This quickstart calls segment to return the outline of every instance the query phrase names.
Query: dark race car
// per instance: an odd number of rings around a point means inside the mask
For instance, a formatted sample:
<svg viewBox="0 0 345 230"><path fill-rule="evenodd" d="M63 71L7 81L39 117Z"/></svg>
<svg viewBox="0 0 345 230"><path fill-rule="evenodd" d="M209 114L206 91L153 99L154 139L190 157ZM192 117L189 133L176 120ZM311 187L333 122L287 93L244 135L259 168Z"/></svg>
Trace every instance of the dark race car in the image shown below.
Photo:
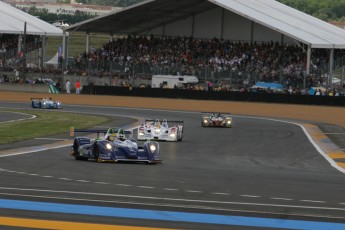
<svg viewBox="0 0 345 230"><path fill-rule="evenodd" d="M201 117L201 126L204 127L220 127L231 128L232 126L232 118L229 113L218 113L206 112L202 112Z"/></svg>
<svg viewBox="0 0 345 230"><path fill-rule="evenodd" d="M52 98L31 98L31 107L34 108L51 109L62 109L62 103L59 101L53 101Z"/></svg>
<svg viewBox="0 0 345 230"><path fill-rule="evenodd" d="M93 140L89 137L75 137L72 148L72 156L74 156L76 160L84 160L93 159L99 162L112 162L129 161L142 162L150 164L154 164L161 163L160 156L160 151L158 142L150 141L146 141L142 146L138 146L137 142L133 139L127 137L133 133L120 129L116 130L111 128L107 130L75 130L72 128L70 133L79 132L97 133L97 137ZM106 133L102 138L99 137L99 133Z"/></svg>

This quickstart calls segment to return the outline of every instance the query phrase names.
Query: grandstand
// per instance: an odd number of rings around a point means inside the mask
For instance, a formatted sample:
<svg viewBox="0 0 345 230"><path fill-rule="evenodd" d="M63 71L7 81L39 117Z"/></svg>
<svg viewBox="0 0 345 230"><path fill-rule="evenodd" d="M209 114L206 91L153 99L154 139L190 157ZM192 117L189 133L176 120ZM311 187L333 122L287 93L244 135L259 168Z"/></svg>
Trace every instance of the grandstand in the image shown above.
<svg viewBox="0 0 345 230"><path fill-rule="evenodd" d="M0 42L0 53L1 67L0 71L16 71L17 74L20 69L24 76L26 72L25 67L32 68L42 69L45 56L45 44L46 38L50 36L61 37L64 35L62 30L52 25L0 1L0 33L1 37Z"/></svg>
<svg viewBox="0 0 345 230"><path fill-rule="evenodd" d="M148 0L116 12L101 16L70 26L66 31L80 31L85 32L86 40L86 48L71 63L63 62L63 69L76 76L89 76L87 80L94 83L105 77L121 79L130 79L133 86L133 79L145 78L152 74L192 74L198 76L201 81L217 84L223 82L240 85L244 82L273 81L301 88L316 84L329 85L332 81L334 66L339 67L344 66L342 62L337 62L344 56L345 41L344 30L291 8L273 0L192 0L176 1L162 0ZM111 41L98 49L91 49L89 39L91 33L108 33ZM67 52L64 52L64 60L67 60ZM108 79L106 84L111 84Z"/></svg>
<svg viewBox="0 0 345 230"><path fill-rule="evenodd" d="M263 70L267 69L275 75L279 72L279 80L283 82L282 72L286 72L285 65L291 64L296 71L303 74L304 81L310 73L325 76L331 76L326 81L331 84L333 74L334 58L342 57L345 46L345 31L337 27L320 20L282 4L274 0L249 0L245 1L235 0L195 0L177 1L161 0L159 1L145 1L117 12L76 24L71 26L67 31L84 31L88 41L89 33L107 33L111 36L131 35L130 39L138 39L142 36L166 37L189 38L206 41L224 41L228 43L244 44L246 51L253 48L253 44L259 44L265 47L265 51L269 51L269 46L279 53L275 65L279 65L279 68L271 69L272 62L265 65L253 66L248 68L259 68ZM141 72L147 67L140 65L140 67L130 62L125 63L105 62L106 48L99 48L103 51L91 51L87 41L84 58L92 61L90 62L82 61L83 57L78 57L77 65L87 65L88 70L92 69L105 70L120 68L127 69L131 67L134 72ZM237 69L224 71L215 66L210 63L205 63L207 59L215 59L216 54L205 53L202 65L206 66L202 79L208 79L210 73L217 74L221 71L223 76L243 74L243 69L237 72ZM286 62L290 54L284 49L295 50L291 59L299 59L298 61L294 60L290 63ZM158 68L150 67L159 71L167 71L167 66L158 65ZM190 66L183 65L177 73L190 68ZM253 78L253 70L247 74ZM99 58L100 52L105 54ZM198 57L196 61L200 61L201 57ZM192 63L195 70L196 63ZM230 59L237 58L233 55ZM210 69L206 65L212 65Z"/></svg>

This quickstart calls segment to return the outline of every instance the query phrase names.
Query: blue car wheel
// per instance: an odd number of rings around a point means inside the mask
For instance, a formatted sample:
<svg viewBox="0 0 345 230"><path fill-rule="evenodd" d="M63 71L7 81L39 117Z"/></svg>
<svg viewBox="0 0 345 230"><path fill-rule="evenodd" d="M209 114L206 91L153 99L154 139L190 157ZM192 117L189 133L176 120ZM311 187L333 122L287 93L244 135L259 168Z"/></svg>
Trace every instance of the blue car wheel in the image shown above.
<svg viewBox="0 0 345 230"><path fill-rule="evenodd" d="M99 152L100 150L99 143L96 142L94 145L93 151L96 162L102 162L102 161L99 157Z"/></svg>
<svg viewBox="0 0 345 230"><path fill-rule="evenodd" d="M74 156L76 160L87 160L89 159L85 157L81 157L79 154L79 149L80 145L77 139L75 139L73 145L73 156Z"/></svg>

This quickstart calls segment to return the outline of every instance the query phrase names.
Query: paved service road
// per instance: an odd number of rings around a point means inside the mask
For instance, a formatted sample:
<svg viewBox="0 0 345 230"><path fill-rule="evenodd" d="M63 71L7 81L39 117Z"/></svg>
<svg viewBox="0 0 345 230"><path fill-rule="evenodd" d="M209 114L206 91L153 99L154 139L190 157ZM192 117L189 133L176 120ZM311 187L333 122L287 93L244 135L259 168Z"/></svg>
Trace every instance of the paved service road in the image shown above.
<svg viewBox="0 0 345 230"><path fill-rule="evenodd" d="M200 113L192 112L115 108L108 108L66 105L63 110L87 113L98 113L107 115L145 118L164 118L185 121L184 141L176 143L160 142L162 163L158 165L97 163L90 161L77 161L68 155L71 147L65 147L19 155L2 157L0 163L0 216L18 218L17 223L23 218L29 218L70 222L86 222L90 223L163 228L192 229L251 229L255 228L326 229L345 229L345 177L341 171L330 164L310 141L300 126L295 121L285 122L241 116L233 116L234 123L232 129L202 128L200 124ZM2 103L1 106L18 107L21 104ZM9 219L3 219L4 223L8 223Z"/></svg>
<svg viewBox="0 0 345 230"><path fill-rule="evenodd" d="M31 119L35 118L35 116L29 114L21 113L10 111L0 111L0 124L3 123L15 122L20 120Z"/></svg>

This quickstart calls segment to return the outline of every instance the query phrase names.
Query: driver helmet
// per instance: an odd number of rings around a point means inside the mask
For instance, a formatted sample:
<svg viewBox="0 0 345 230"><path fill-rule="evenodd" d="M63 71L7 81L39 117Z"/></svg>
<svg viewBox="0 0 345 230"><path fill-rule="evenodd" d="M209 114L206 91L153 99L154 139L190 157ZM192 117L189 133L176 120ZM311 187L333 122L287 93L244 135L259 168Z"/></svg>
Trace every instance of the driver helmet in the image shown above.
<svg viewBox="0 0 345 230"><path fill-rule="evenodd" d="M126 140L126 139L125 135L120 134L118 137L118 139L122 141Z"/></svg>
<svg viewBox="0 0 345 230"><path fill-rule="evenodd" d="M118 138L121 142L122 141L126 140L126 137L123 129L119 129L118 134Z"/></svg>
<svg viewBox="0 0 345 230"><path fill-rule="evenodd" d="M156 127L160 127L160 123L159 119L156 119L154 125Z"/></svg>
<svg viewBox="0 0 345 230"><path fill-rule="evenodd" d="M110 141L114 141L115 140L115 136L111 134L111 135L108 136L108 140Z"/></svg>
<svg viewBox="0 0 345 230"><path fill-rule="evenodd" d="M166 119L164 119L162 123L162 126L166 128L168 127L168 124Z"/></svg>

